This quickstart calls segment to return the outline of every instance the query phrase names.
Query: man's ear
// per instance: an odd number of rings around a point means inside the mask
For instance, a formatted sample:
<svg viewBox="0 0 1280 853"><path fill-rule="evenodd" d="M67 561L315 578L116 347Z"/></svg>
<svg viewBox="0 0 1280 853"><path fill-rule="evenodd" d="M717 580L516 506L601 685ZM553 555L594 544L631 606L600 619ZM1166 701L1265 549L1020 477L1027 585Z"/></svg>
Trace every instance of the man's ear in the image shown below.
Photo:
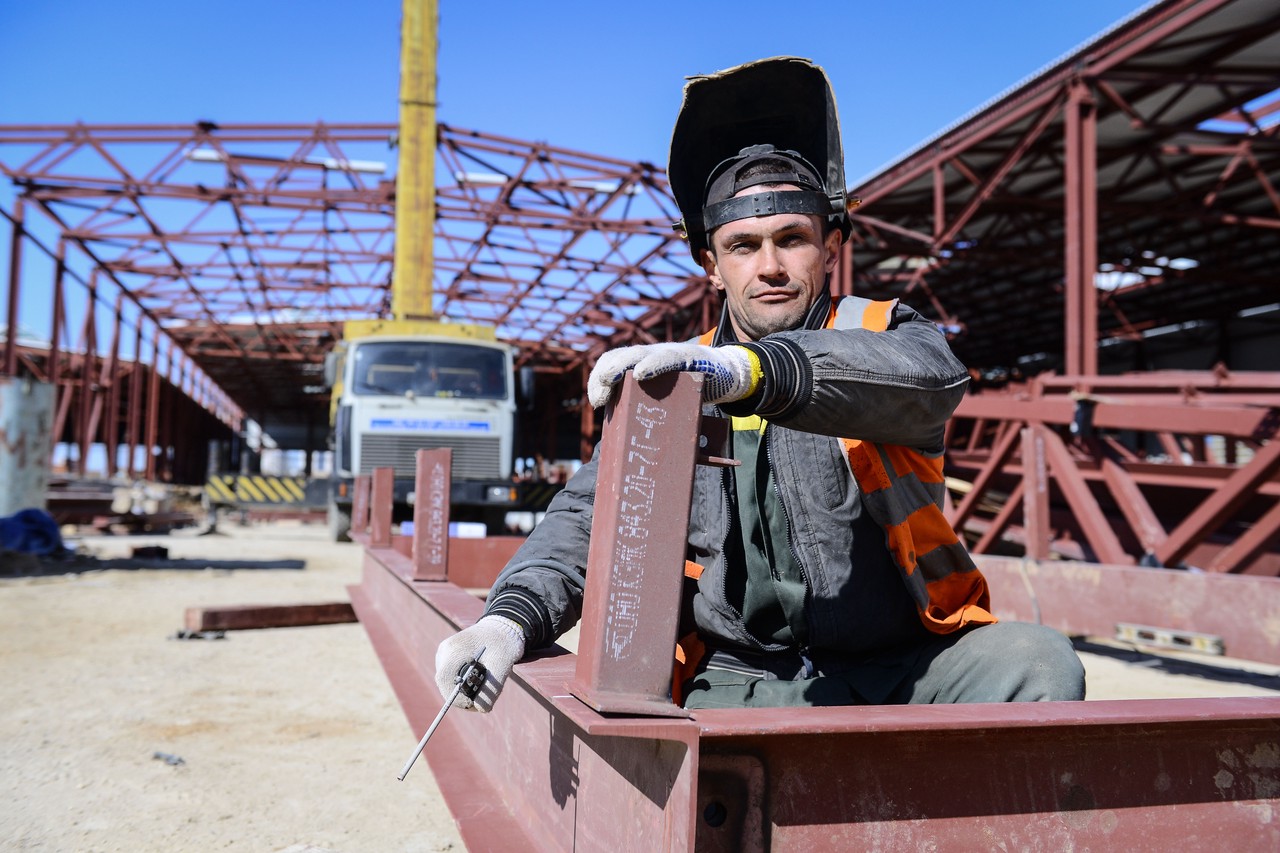
<svg viewBox="0 0 1280 853"><path fill-rule="evenodd" d="M715 288L722 291L726 288L718 272L718 265L712 252L708 249L702 249L700 253L701 257L701 264L706 274Z"/></svg>
<svg viewBox="0 0 1280 853"><path fill-rule="evenodd" d="M824 265L827 274L832 273L840 256L840 251L843 240L842 234L838 228L832 228L827 234L824 240L824 247L827 253Z"/></svg>

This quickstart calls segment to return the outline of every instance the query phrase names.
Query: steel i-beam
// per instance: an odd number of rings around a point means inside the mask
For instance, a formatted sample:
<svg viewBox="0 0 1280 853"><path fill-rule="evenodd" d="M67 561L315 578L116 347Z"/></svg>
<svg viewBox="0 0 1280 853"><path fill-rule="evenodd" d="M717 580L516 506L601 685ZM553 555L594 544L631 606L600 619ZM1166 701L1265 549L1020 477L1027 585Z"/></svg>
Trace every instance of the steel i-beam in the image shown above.
<svg viewBox="0 0 1280 853"><path fill-rule="evenodd" d="M653 851L1080 849L1220 849L1226 838L1239 849L1272 850L1280 846L1280 700L1269 698L780 709L704 710L678 716L601 713L576 697L582 670L575 656L559 646L535 652L516 666L492 712L448 714L424 752L469 849ZM414 581L409 546L375 547L368 536L355 534L366 546L362 582L351 589L352 600L415 732L423 731L443 702L433 683L433 656L438 643L482 616L483 602L452 581ZM601 445L601 473L596 500L622 492L629 467L612 458L627 447ZM627 415L667 404L634 384L623 391ZM583 635L608 637L609 608L587 607ZM587 578L588 598L621 586L628 574L610 571ZM635 634L655 647L636 651L657 664L673 653L668 635ZM683 533L662 528L663 517L652 519L645 542L679 538ZM693 377L682 376L671 391L674 399L691 392ZM634 423L619 427L622 434L639 435ZM486 566L490 579L502 565L496 560ZM606 536L599 513L593 535ZM656 562L645 573L674 570ZM660 484L682 491L684 482ZM642 600L640 613L655 612Z"/></svg>

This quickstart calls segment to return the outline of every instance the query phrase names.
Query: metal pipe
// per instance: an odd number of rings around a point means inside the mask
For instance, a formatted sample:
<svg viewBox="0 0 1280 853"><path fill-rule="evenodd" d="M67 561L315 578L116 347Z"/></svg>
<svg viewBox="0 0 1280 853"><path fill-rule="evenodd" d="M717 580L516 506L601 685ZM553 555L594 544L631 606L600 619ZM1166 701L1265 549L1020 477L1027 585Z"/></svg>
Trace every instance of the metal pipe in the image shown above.
<svg viewBox="0 0 1280 853"><path fill-rule="evenodd" d="M141 317L135 327L133 358L129 381L129 397L126 429L128 452L127 472L130 479L136 479L138 472L137 454L141 432L142 408L141 410L143 373L142 350L143 334Z"/></svg>
<svg viewBox="0 0 1280 853"><path fill-rule="evenodd" d="M120 343L122 331L123 292L117 294L115 304L109 362L103 373L107 391L106 413L103 422L103 433L107 456L106 472L108 477L115 478L119 471L118 451L119 447L119 427L120 385L123 372L120 366Z"/></svg>
<svg viewBox="0 0 1280 853"><path fill-rule="evenodd" d="M55 266L52 297L50 345L48 356L49 363L46 370L54 396L54 415L49 446L50 454L49 461L52 466L52 455L61 438L63 403L67 402L68 390L61 384L61 338L64 319L64 279L66 271L66 242L60 237L54 254Z"/></svg>
<svg viewBox="0 0 1280 853"><path fill-rule="evenodd" d="M91 271L88 289L88 296L82 338L84 349L81 360L79 406L76 421L76 442L79 448L78 473L82 476L88 476L88 460L92 442L93 421L94 377L97 356L96 321L96 305L98 272L96 268Z"/></svg>
<svg viewBox="0 0 1280 853"><path fill-rule="evenodd" d="M25 209L23 196L19 196L15 201L11 219L12 227L9 266L7 317L8 328L5 341L4 358L4 375L13 376L17 374L17 347L20 294L21 256L23 242Z"/></svg>
<svg viewBox="0 0 1280 853"><path fill-rule="evenodd" d="M159 399L161 387L159 365L159 328L152 343L152 355L148 377L148 388L145 433L145 455L144 478L153 482L156 478L156 452L158 437Z"/></svg>

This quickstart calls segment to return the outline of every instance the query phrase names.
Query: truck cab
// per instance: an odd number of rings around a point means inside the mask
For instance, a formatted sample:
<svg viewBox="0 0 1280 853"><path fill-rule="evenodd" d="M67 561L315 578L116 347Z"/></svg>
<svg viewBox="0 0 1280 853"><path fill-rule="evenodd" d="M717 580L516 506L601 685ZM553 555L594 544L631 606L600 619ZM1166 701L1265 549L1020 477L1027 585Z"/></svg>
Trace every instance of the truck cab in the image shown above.
<svg viewBox="0 0 1280 853"><path fill-rule="evenodd" d="M518 491L512 479L513 433L517 405L512 348L504 343L445 334L381 334L344 340L326 359L326 378L332 388L331 415L334 475L329 506L330 535L338 542L348 539L354 478L384 466L395 469L394 499L398 517L407 518L411 514L416 450L449 447L453 450L451 502L455 519L483 521L491 528L500 527L506 512L517 504Z"/></svg>

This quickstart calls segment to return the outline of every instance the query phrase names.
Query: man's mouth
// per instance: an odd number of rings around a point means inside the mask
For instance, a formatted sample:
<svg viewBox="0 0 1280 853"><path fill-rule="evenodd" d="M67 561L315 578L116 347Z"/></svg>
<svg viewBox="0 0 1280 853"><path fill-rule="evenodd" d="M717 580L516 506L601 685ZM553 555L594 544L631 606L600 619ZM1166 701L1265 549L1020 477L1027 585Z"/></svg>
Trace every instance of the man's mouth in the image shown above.
<svg viewBox="0 0 1280 853"><path fill-rule="evenodd" d="M772 289L767 291L763 291L753 296L752 300L769 304L787 302L798 298L799 292L792 290L782 290Z"/></svg>

